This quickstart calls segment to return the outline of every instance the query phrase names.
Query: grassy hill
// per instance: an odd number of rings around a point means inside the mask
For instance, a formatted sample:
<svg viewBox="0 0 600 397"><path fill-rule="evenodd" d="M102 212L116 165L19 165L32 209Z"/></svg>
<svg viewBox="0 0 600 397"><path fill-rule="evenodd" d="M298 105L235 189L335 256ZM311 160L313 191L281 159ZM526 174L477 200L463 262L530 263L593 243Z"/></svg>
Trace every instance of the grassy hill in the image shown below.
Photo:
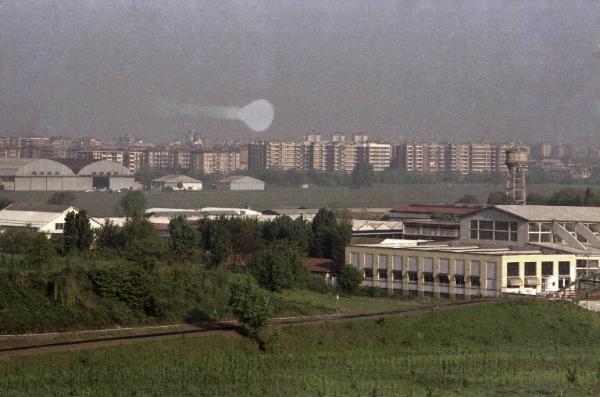
<svg viewBox="0 0 600 397"><path fill-rule="evenodd" d="M271 328L266 352L260 352L254 343L235 334L208 335L75 352L16 358L0 362L0 394L7 396L87 395L102 396L132 395L259 396L559 396L562 388L564 396L600 396L600 316L566 303L550 302L517 301L508 303L462 308L450 311L439 310L408 317L344 321L311 325Z"/></svg>

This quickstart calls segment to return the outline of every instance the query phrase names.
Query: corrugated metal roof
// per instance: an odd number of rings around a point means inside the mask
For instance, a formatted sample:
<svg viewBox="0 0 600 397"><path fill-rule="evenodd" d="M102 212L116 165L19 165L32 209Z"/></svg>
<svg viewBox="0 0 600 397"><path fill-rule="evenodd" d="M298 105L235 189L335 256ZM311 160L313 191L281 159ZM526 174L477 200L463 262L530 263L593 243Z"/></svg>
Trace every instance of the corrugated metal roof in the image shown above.
<svg viewBox="0 0 600 397"><path fill-rule="evenodd" d="M600 222L600 207L555 206L533 205L497 205L493 207L500 210L529 221L549 221L582 222Z"/></svg>
<svg viewBox="0 0 600 397"><path fill-rule="evenodd" d="M222 179L218 181L219 183L232 182L257 182L264 183L263 181L249 176L230 176Z"/></svg>
<svg viewBox="0 0 600 397"><path fill-rule="evenodd" d="M9 227L25 227L30 225L32 227L39 228L44 226L61 216L64 211L70 209L76 210L73 207L63 206L39 205L23 204L14 204L0 211L0 226ZM15 209L17 208L29 208L27 209Z"/></svg>
<svg viewBox="0 0 600 397"><path fill-rule="evenodd" d="M34 161L34 159L30 159L18 158L20 159L12 158L0 158L0 175L5 176L14 176L17 174L18 170L30 163Z"/></svg>
<svg viewBox="0 0 600 397"><path fill-rule="evenodd" d="M156 182L183 183L202 183L201 181L186 175L167 175L162 177L158 178L152 180L152 182Z"/></svg>

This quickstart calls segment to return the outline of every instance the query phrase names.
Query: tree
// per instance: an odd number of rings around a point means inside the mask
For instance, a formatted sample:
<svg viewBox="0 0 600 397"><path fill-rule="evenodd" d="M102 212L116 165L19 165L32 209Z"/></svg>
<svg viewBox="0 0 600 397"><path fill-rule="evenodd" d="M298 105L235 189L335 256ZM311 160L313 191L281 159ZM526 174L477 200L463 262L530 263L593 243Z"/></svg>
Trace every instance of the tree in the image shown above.
<svg viewBox="0 0 600 397"><path fill-rule="evenodd" d="M134 215L140 215L144 213L146 206L146 200L143 192L135 190L137 191L128 191L125 195L120 201L120 205L126 216L130 217Z"/></svg>
<svg viewBox="0 0 600 397"><path fill-rule="evenodd" d="M363 186L371 186L372 182L374 181L375 177L372 165L367 162L363 161L356 162L356 164L351 174L351 187L357 189Z"/></svg>
<svg viewBox="0 0 600 397"><path fill-rule="evenodd" d="M124 248L126 257L147 267L153 266L157 260L163 256L166 246L164 239L158 235L158 232L154 229L153 225L149 222L147 214L138 214L134 213L131 217L127 219L123 228L124 244Z"/></svg>
<svg viewBox="0 0 600 397"><path fill-rule="evenodd" d="M70 205L76 198L75 194L71 192L63 191L59 192L55 192L47 201L48 204L53 205Z"/></svg>
<svg viewBox="0 0 600 397"><path fill-rule="evenodd" d="M245 333L249 336L257 338L260 333L269 322L271 315L271 310L268 297L265 291L261 289L253 278L248 275L243 275L232 283L229 303L232 312L236 319L240 322Z"/></svg>
<svg viewBox="0 0 600 397"><path fill-rule="evenodd" d="M312 232L310 243L309 252L311 256L329 258L334 260L338 263L345 263L345 248L351 239L352 233L352 227L350 223L347 219L338 219L337 215L332 211L324 208L319 210L313 221L311 226Z"/></svg>
<svg viewBox="0 0 600 397"><path fill-rule="evenodd" d="M56 254L52 241L49 239L47 234L42 232L33 232L32 238L25 242L25 253L32 264L40 266L44 263L49 262Z"/></svg>
<svg viewBox="0 0 600 397"><path fill-rule="evenodd" d="M345 264L342 268L338 277L337 282L338 288L343 292L349 294L355 294L360 286L363 280L363 276L361 272L353 266Z"/></svg>
<svg viewBox="0 0 600 397"><path fill-rule="evenodd" d="M308 269L299 258L296 249L292 246L283 242L277 242L272 244L258 254L250 263L248 267L249 271L263 288L272 291L279 291L302 285L307 281L309 276Z"/></svg>
<svg viewBox="0 0 600 397"><path fill-rule="evenodd" d="M181 258L190 258L198 250L200 243L200 234L192 224L188 221L184 215L179 215L171 218L169 225L169 248L176 255Z"/></svg>
<svg viewBox="0 0 600 397"><path fill-rule="evenodd" d="M65 253L71 253L69 252L80 251L78 252L89 250L94 239L94 235L90 225L89 218L84 210L77 213L70 211L65 217L65 221L63 233L63 244Z"/></svg>
<svg viewBox="0 0 600 397"><path fill-rule="evenodd" d="M536 193L528 193L527 196L526 200L527 204L536 205L542 205L546 204L546 199L543 195Z"/></svg>
<svg viewBox="0 0 600 397"><path fill-rule="evenodd" d="M500 191L496 191L492 192L488 195L487 204L498 205L502 205L515 204L515 200L504 192Z"/></svg>
<svg viewBox="0 0 600 397"><path fill-rule="evenodd" d="M114 224L110 219L106 219L104 223L96 232L96 245L97 249L105 251L111 251L117 254L121 253L124 247L124 237L122 232L122 228Z"/></svg>
<svg viewBox="0 0 600 397"><path fill-rule="evenodd" d="M184 188L184 186L182 182L178 182L177 185L178 190L183 190Z"/></svg>
<svg viewBox="0 0 600 397"><path fill-rule="evenodd" d="M477 204L480 202L476 195L470 194L466 194L457 200L457 203L470 204Z"/></svg>

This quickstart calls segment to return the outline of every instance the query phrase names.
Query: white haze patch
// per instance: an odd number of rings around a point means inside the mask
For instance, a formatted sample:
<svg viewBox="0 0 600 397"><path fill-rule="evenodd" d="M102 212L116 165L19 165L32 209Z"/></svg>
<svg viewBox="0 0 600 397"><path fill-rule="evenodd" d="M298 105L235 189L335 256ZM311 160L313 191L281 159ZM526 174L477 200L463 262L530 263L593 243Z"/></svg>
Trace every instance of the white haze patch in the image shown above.
<svg viewBox="0 0 600 397"><path fill-rule="evenodd" d="M168 117L182 116L185 117L203 117L222 120L238 120L243 122L247 127L256 132L262 132L268 129L272 123L274 116L274 109L271 103L265 99L258 99L243 107L221 106L202 106L190 104L182 104L170 99L163 98L158 101L156 105L157 111L161 116Z"/></svg>

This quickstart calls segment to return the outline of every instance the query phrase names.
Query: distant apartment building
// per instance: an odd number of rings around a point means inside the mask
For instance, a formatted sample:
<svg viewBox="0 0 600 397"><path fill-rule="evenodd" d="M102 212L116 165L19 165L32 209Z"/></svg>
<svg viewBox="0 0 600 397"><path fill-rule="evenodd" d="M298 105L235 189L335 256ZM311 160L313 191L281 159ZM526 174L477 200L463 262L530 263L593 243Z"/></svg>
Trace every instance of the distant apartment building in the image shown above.
<svg viewBox="0 0 600 397"><path fill-rule="evenodd" d="M206 174L230 174L241 168L240 163L240 159L241 157L240 152L234 151L207 151L199 151L192 156L191 169Z"/></svg>
<svg viewBox="0 0 600 397"><path fill-rule="evenodd" d="M446 157L447 161L447 165L446 169L449 171L459 173L465 175L470 172L470 155L471 153L469 144L448 144Z"/></svg>
<svg viewBox="0 0 600 397"><path fill-rule="evenodd" d="M445 145L433 143L407 143L399 145L394 148L395 168L409 172L418 172L422 173L439 172L446 170L446 149Z"/></svg>
<svg viewBox="0 0 600 397"><path fill-rule="evenodd" d="M357 162L364 162L370 164L374 171L382 171L389 168L391 163L391 145L387 143L382 143L365 142L361 143L358 143L356 148L357 158Z"/></svg>
<svg viewBox="0 0 600 397"><path fill-rule="evenodd" d="M470 144L470 163L469 172L478 173L482 173L495 171L492 157L495 149L492 144Z"/></svg>

